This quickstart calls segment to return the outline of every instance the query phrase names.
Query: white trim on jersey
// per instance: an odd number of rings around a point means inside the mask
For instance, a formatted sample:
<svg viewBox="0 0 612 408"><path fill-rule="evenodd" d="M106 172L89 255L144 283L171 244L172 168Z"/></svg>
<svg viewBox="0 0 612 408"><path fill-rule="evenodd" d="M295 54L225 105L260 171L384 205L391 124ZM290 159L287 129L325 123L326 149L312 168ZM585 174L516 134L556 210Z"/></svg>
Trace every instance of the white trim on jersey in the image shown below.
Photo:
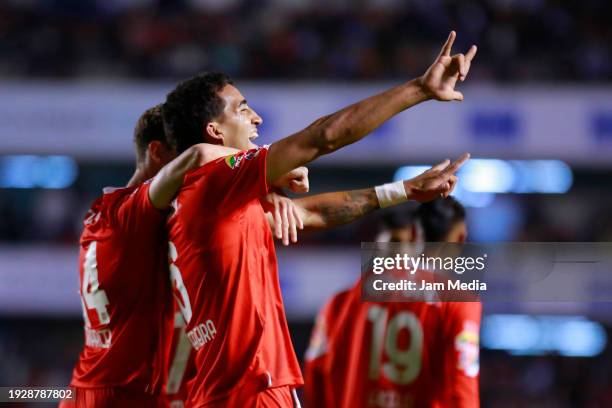
<svg viewBox="0 0 612 408"><path fill-rule="evenodd" d="M291 391L294 401L294 408L301 408L301 405L297 395L296 389L294 388L292 388Z"/></svg>

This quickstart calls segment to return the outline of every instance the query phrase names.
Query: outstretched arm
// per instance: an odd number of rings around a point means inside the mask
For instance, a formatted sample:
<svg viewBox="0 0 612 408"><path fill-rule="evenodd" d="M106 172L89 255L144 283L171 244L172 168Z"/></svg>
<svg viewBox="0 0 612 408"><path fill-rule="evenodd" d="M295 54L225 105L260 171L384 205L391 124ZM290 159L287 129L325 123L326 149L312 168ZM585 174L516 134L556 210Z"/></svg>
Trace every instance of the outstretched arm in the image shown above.
<svg viewBox="0 0 612 408"><path fill-rule="evenodd" d="M447 197L452 191L457 181L455 174L468 159L470 155L466 154L452 164L447 160L433 167L415 178L387 185L357 190L320 194L293 200L297 208L305 229L312 230L329 228L349 223L358 219L379 208L390 206L409 200L424 202L440 197Z"/></svg>
<svg viewBox="0 0 612 408"><path fill-rule="evenodd" d="M439 55L423 76L349 106L337 112L319 119L303 130L271 145L266 161L268 181L272 181L291 170L315 159L361 139L395 115L419 103L429 99L435 99L444 101L463 100L463 95L455 90L456 80L464 80L469 70L471 62L476 53L476 47L472 46L466 54L458 54L451 56L450 52L456 35L454 31L450 34Z"/></svg>

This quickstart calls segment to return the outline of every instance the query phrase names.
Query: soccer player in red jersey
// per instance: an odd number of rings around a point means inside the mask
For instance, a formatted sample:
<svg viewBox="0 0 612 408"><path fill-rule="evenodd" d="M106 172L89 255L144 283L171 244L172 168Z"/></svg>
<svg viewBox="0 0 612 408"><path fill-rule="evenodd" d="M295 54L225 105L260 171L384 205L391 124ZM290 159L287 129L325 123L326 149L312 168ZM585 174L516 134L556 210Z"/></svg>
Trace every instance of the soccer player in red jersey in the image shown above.
<svg viewBox="0 0 612 408"><path fill-rule="evenodd" d="M135 142L137 150L137 168L126 188L105 189L104 194L94 202L84 221L84 228L80 241L80 290L85 326L85 345L74 370L71 386L75 388L75 402L77 407L127 406L156 406L164 361L162 344L171 300L165 252L165 235L163 227L170 202L182 182L182 177L186 171L227 153L227 149L216 146L197 145L171 162L176 155L165 141L160 110L158 106L142 114L135 130Z"/></svg>
<svg viewBox="0 0 612 408"><path fill-rule="evenodd" d="M362 300L361 279L353 288L337 294L324 306L317 319L305 361L305 395L308 407L326 408L463 407L478 407L479 331L482 305L478 302L368 302ZM404 225L397 225L391 234L403 242L417 242L421 241L420 226L427 242L464 242L467 236L464 208L452 198L445 198L421 205L413 222L406 217Z"/></svg>
<svg viewBox="0 0 612 408"><path fill-rule="evenodd" d="M206 73L183 82L167 96L163 111L167 134L180 152L192 145L203 141L239 148L241 153L211 163L187 174L179 194L173 204L174 212L168 221L169 253L173 290L187 324L187 336L195 350L195 377L190 383L192 404L196 407L291 407L298 404L293 388L303 383L300 368L290 340L278 280L276 258L271 234L265 226L263 211L258 198L268 193L270 183L288 171L359 140L396 114L427 99L462 100L464 95L455 90L456 81L465 79L477 48L472 47L467 54L449 55L455 36L453 31L436 60L423 76L319 119L302 131L266 147L251 149L261 119L248 105L244 97L225 74ZM357 192L334 193L296 200L306 215L303 225L315 228L331 220L342 223L348 218L334 210L360 200L367 205L353 205L364 212L396 202L398 198L426 201L448 193L456 180L454 174L468 156L453 164L446 162L414 180L382 187L378 197L372 188Z"/></svg>
<svg viewBox="0 0 612 408"><path fill-rule="evenodd" d="M165 362L165 338L169 336L172 307L164 226L170 203L183 181L184 174L188 171L234 151L225 147L200 144L188 149L177 158L175 152L166 142L159 105L145 112L139 120L135 132L135 141L137 152L137 168L127 187L108 189L93 204L84 221L84 228L80 241L80 290L85 326L85 345L74 370L71 385L75 390L75 406L80 407L158 407Z"/></svg>

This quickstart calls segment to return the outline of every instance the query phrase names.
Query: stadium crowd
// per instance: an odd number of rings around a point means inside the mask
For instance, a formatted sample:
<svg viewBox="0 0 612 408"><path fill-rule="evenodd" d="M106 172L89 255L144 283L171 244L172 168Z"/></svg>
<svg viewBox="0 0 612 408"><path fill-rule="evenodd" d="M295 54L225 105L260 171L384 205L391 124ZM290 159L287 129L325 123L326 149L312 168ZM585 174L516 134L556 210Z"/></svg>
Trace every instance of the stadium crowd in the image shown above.
<svg viewBox="0 0 612 408"><path fill-rule="evenodd" d="M606 1L504 0L459 1L455 0L363 0L358 2L346 0L187 0L177 1L157 0L121 1L85 0L81 1L59 0L45 2L13 0L0 3L0 74L4 77L78 77L181 78L203 69L224 71L240 79L380 79L412 77L421 73L450 27L462 33L457 45L462 48L474 43L479 44L479 63L471 74L472 80L513 82L536 81L599 81L612 79L612 30L607 17L612 15L612 4Z"/></svg>

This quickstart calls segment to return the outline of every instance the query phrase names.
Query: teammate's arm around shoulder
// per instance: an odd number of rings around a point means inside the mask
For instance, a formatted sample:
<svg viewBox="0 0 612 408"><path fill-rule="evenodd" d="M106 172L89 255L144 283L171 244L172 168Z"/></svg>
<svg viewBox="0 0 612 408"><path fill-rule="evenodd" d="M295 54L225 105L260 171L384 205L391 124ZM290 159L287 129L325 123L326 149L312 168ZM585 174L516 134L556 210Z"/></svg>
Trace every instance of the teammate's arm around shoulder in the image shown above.
<svg viewBox="0 0 612 408"><path fill-rule="evenodd" d="M222 157L237 153L239 150L232 148L216 145L202 143L192 146L176 158L162 168L154 178L149 188L149 198L154 207L161 210L167 209L178 192L182 185L185 174L189 171Z"/></svg>

